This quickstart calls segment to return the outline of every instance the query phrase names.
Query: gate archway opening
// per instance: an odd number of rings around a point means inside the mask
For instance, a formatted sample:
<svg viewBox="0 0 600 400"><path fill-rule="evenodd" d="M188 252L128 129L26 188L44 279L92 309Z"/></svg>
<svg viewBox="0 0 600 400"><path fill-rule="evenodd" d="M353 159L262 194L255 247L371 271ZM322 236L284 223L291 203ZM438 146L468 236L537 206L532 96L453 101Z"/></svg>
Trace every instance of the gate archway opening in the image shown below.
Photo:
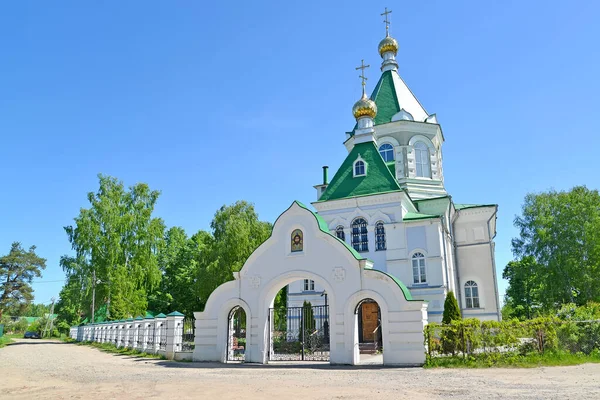
<svg viewBox="0 0 600 400"><path fill-rule="evenodd" d="M359 302L355 309L356 323L358 330L358 339L359 355L358 362L362 364L383 364L383 334L381 309L378 303L374 299L366 298Z"/></svg>
<svg viewBox="0 0 600 400"><path fill-rule="evenodd" d="M328 294L325 289L313 280L309 279L299 279L284 286L278 292L269 310L269 325L270 329L268 358L269 362L278 361L330 361L330 331Z"/></svg>
<svg viewBox="0 0 600 400"><path fill-rule="evenodd" d="M236 306L229 312L228 321L227 362L235 361L240 362L245 362L246 347L247 349L246 334L247 322L246 313L242 307Z"/></svg>

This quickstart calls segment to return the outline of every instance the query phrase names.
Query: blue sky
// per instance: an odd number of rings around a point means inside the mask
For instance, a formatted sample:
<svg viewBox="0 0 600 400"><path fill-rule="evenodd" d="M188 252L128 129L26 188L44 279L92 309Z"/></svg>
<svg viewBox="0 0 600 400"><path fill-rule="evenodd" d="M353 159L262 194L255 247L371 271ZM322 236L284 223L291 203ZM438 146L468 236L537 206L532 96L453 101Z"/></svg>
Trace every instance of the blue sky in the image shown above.
<svg viewBox="0 0 600 400"><path fill-rule="evenodd" d="M38 247L38 254L48 259L42 282L34 284L36 302L45 302L58 294L64 277L57 261L71 250L64 229L87 203L85 193L96 190L98 172L118 177L128 185L143 181L162 192L156 212L170 226L183 226L189 234L208 227L216 208L243 198L254 203L262 219L273 221L295 198L306 203L316 200L313 185L321 181L321 165L331 166L330 177L345 158L344 133L355 125L350 110L361 89L355 68L363 57L372 67L367 72L370 91L379 76L377 46L386 31L379 15L385 7L393 9L391 33L400 42L399 72L429 113L436 113L445 133L444 169L446 189L458 203L499 203L496 256L499 277L505 264L512 259L509 240L517 234L512 224L526 193L582 185L599 188L595 151L600 143L594 118L598 108L600 57L598 49L600 2L541 1L315 2L171 2L149 1L109 2L8 2L0 6L0 135L2 146L0 213L0 254L7 253L13 240Z"/></svg>

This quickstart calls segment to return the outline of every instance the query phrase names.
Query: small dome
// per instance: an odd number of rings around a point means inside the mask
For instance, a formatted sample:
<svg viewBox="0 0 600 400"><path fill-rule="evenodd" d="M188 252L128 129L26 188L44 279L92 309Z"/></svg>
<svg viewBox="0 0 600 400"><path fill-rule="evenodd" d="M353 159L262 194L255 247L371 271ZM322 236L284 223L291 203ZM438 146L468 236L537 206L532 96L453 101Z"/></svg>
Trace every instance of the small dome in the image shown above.
<svg viewBox="0 0 600 400"><path fill-rule="evenodd" d="M367 116L374 119L377 113L377 108L376 104L363 93L362 98L355 103L352 110L353 114L356 119Z"/></svg>
<svg viewBox="0 0 600 400"><path fill-rule="evenodd" d="M384 52L393 52L395 56L396 55L399 47L398 43L395 39L390 36L386 36L379 44L378 48L379 54L383 57Z"/></svg>

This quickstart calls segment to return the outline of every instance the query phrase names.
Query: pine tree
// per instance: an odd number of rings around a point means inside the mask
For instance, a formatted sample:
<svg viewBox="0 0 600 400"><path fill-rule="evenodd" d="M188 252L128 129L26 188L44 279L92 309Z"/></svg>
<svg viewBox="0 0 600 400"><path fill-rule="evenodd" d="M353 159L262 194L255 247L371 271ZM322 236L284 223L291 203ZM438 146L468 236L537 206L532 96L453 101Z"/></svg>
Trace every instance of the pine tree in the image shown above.
<svg viewBox="0 0 600 400"><path fill-rule="evenodd" d="M444 324L448 324L452 321L461 319L460 309L457 301L452 291L448 291L444 304L444 308L442 322Z"/></svg>

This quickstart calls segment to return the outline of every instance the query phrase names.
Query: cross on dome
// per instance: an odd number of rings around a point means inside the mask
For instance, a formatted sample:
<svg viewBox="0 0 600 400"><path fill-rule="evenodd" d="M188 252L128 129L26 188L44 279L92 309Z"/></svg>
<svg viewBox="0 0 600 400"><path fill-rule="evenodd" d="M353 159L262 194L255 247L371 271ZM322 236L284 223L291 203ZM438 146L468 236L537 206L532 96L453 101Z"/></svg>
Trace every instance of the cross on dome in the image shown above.
<svg viewBox="0 0 600 400"><path fill-rule="evenodd" d="M364 59L362 59L361 62L361 66L355 68L355 70L361 70L361 75L359 75L359 79L360 77L362 81L362 84L363 96L366 96L365 92L366 80L368 80L369 79L365 77L364 73L365 69L370 67L370 65L364 65Z"/></svg>
<svg viewBox="0 0 600 400"><path fill-rule="evenodd" d="M389 36L389 28L390 22L388 18L388 15L392 13L392 10L387 11L387 7L386 6L384 13L380 14L381 16L385 16L384 22L386 26L386 37Z"/></svg>

